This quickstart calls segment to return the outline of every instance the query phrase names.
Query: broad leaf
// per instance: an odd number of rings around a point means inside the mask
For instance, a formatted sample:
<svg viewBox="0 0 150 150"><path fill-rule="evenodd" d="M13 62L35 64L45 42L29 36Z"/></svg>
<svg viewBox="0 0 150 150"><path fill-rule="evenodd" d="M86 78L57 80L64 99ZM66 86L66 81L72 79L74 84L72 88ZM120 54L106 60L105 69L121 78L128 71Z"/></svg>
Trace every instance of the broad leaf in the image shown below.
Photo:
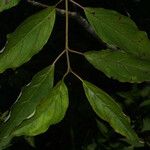
<svg viewBox="0 0 150 150"><path fill-rule="evenodd" d="M48 40L50 36L54 25L55 19L55 9L53 8L48 8L30 17L21 24L13 33L8 36L8 41L4 50L3 53L0 54L0 71L1 73L7 69L10 68L15 68L30 60L32 56L39 52L46 43Z"/></svg>
<svg viewBox="0 0 150 150"><path fill-rule="evenodd" d="M44 69L34 76L30 84L24 87L20 95L17 100L12 107L10 111L10 114L8 120L5 120L5 122L0 128L0 147L1 147L6 139L7 142L7 138L9 139L11 135L15 128L21 124L23 120L27 119L35 115L37 105L39 104L41 100L47 96L53 85L54 71L54 66L51 66Z"/></svg>
<svg viewBox="0 0 150 150"><path fill-rule="evenodd" d="M83 85L85 92L86 95L88 100L96 114L101 118L109 123L115 130L117 132L125 136L127 136L125 137L133 143L131 144L135 144L139 143L139 141L138 137L131 127L129 121L127 117L122 111L121 107L106 93L94 85L86 81L83 81Z"/></svg>
<svg viewBox="0 0 150 150"><path fill-rule="evenodd" d="M118 80L122 82L130 82L132 83L137 82L137 83L150 80L150 62L145 60L142 60L138 58L127 54L127 53L120 51L103 50L101 51L96 51L86 52L85 55L86 58L94 67L103 72L109 77L111 77Z"/></svg>
<svg viewBox="0 0 150 150"><path fill-rule="evenodd" d="M61 121L64 117L68 107L69 102L68 97L68 91L66 86L63 81L61 81L51 90L47 97L44 98L37 107L35 115L29 119L25 120L16 130L13 134L15 136L27 135L28 136L34 136L45 132L49 127L49 126L57 123Z"/></svg>
<svg viewBox="0 0 150 150"><path fill-rule="evenodd" d="M117 12L114 11L101 8L86 8L85 11L85 13L90 23L100 38L105 42L110 45L113 45L127 52L148 60L150 59L150 42L148 38L146 33L139 30L135 23L128 17L122 15Z"/></svg>
<svg viewBox="0 0 150 150"><path fill-rule="evenodd" d="M4 10L8 9L17 5L20 1L21 0L0 0L0 12L2 12Z"/></svg>

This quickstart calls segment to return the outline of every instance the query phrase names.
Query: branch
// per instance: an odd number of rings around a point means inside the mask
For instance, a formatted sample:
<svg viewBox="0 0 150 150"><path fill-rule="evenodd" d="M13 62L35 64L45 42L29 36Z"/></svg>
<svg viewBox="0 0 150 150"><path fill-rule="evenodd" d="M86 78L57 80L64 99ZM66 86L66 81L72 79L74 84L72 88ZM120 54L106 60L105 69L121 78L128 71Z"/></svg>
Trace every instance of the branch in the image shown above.
<svg viewBox="0 0 150 150"><path fill-rule="evenodd" d="M48 5L37 2L33 0L28 0L26 1L32 4L32 5L39 6L45 8L50 7Z"/></svg>
<svg viewBox="0 0 150 150"><path fill-rule="evenodd" d="M85 28L94 38L98 39L100 43L104 43L98 36L95 32L93 28L91 26L86 19L81 16L76 12L72 12L68 11L69 18L70 17L71 17L77 20L77 22ZM33 0L28 0L26 1L32 4L32 5L39 6L45 8L49 7L48 5L37 2ZM66 13L66 11L62 9L56 8L57 12L59 15L63 15L63 17ZM112 47L112 46L107 45L107 47L113 48ZM59 3L62 1L63 0L60 0Z"/></svg>
<svg viewBox="0 0 150 150"><path fill-rule="evenodd" d="M77 22L85 28L89 33L93 35L93 37L97 39L101 42L103 42L101 40L95 32L93 28L91 26L86 19L81 16L76 12L72 12L68 11L69 17L71 17L77 20ZM57 8L58 9L56 9L58 14L61 15L65 15L66 11L65 13L65 10Z"/></svg>

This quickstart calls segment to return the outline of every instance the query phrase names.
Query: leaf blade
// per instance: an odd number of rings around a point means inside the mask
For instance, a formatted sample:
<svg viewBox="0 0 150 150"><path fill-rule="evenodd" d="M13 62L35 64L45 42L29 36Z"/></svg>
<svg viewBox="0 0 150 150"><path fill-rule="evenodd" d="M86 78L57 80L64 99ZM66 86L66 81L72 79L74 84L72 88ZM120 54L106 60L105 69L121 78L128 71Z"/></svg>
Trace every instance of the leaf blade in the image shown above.
<svg viewBox="0 0 150 150"><path fill-rule="evenodd" d="M30 117L35 114L36 108L39 103L49 92L53 85L54 71L54 66L49 66L38 73L34 76L30 84L30 85L25 86L22 91L22 95L18 99L12 107L11 109L11 113L10 117L0 128L0 145L3 144L3 139L5 140L11 136L11 134L18 125L21 124L22 121Z"/></svg>
<svg viewBox="0 0 150 150"><path fill-rule="evenodd" d="M86 8L85 11L86 16L88 19L88 20L100 38L105 42L110 45L113 45L120 48L128 53L132 54L141 58L149 60L150 58L150 42L148 38L146 33L142 31L139 31L139 30L135 23L128 17L122 15L115 11L101 8Z"/></svg>
<svg viewBox="0 0 150 150"><path fill-rule="evenodd" d="M24 135L29 136L34 136L45 132L49 127L50 126L59 122L63 119L67 110L69 102L68 97L68 91L66 86L63 81L60 81L50 92L48 96L44 99L41 102L37 107L37 110L35 115L29 119L22 122L22 124L17 128L13 134L13 135L18 136Z"/></svg>
<svg viewBox="0 0 150 150"><path fill-rule="evenodd" d="M1 0L0 3L0 12L1 12L12 7L16 6L20 1L21 0Z"/></svg>
<svg viewBox="0 0 150 150"><path fill-rule="evenodd" d="M150 79L150 62L146 61L147 60L142 60L136 57L129 55L128 54L121 51L114 51L107 49L108 50L96 51L86 52L84 55L87 60L97 69L101 71L106 74L109 78L111 77L120 81L123 82L140 83L140 82L149 81Z"/></svg>
<svg viewBox="0 0 150 150"><path fill-rule="evenodd" d="M130 140L133 145L135 144L135 145L139 143L139 139L136 133L134 132L129 123L128 117L126 117L124 113L122 111L121 107L106 93L94 85L89 82L85 81L83 81L83 87L87 98L90 104L97 115L101 118L109 123L115 130L117 132L121 134L127 138L129 140Z"/></svg>
<svg viewBox="0 0 150 150"><path fill-rule="evenodd" d="M55 19L55 9L52 7L51 7L41 11L26 19L13 33L8 36L8 41L3 52L0 55L0 73L4 72L6 69L10 68L14 68L18 67L24 63L30 60L32 56L36 54L41 50L48 40L50 36L54 25Z"/></svg>

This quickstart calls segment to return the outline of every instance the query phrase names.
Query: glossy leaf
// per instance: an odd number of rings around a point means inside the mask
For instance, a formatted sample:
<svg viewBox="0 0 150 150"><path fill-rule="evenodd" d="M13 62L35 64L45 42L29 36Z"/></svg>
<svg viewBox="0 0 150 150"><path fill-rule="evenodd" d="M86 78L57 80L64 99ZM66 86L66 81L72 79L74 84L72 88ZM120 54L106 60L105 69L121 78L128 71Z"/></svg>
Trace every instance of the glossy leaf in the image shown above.
<svg viewBox="0 0 150 150"><path fill-rule="evenodd" d="M17 5L20 1L21 0L0 0L0 12L2 12L4 10L8 9Z"/></svg>
<svg viewBox="0 0 150 150"><path fill-rule="evenodd" d="M13 135L18 136L25 135L30 136L34 136L45 132L49 127L49 126L57 123L61 121L64 117L68 107L69 102L68 97L68 91L66 86L63 81L61 81L52 89L46 98L43 99L37 107L35 115L29 119L25 120L17 129L13 134Z"/></svg>
<svg viewBox="0 0 150 150"><path fill-rule="evenodd" d="M105 9L101 8L86 8L85 11L85 13L90 23L94 29L95 31L102 40L108 44L111 45L118 47L123 50L127 52L148 60L150 59L150 42L148 38L146 33L139 30L135 23L128 17L122 15L115 11Z"/></svg>
<svg viewBox="0 0 150 150"><path fill-rule="evenodd" d="M17 100L11 108L9 117L5 122L0 128L0 148L5 142L3 141L7 141L7 137L9 139L11 135L14 130L18 126L22 123L22 121L31 117L35 115L37 105L39 104L41 100L47 96L53 85L54 73L54 66L51 66L44 69L34 76L30 84L24 87L20 95Z"/></svg>
<svg viewBox="0 0 150 150"><path fill-rule="evenodd" d="M0 55L0 73L1 73L7 69L10 68L15 68L30 60L32 56L39 52L46 43L48 40L50 36L54 25L55 19L55 9L53 8L48 8L44 10L43 10L36 14L30 17L21 24L13 33L8 36L8 41L4 50Z"/></svg>
<svg viewBox="0 0 150 150"><path fill-rule="evenodd" d="M137 82L137 83L150 80L150 62L145 60L142 60L138 58L127 54L127 53L120 51L103 50L101 51L94 51L86 52L85 55L86 58L94 67L103 72L109 77L111 77L118 80L122 82L130 82L132 83Z"/></svg>
<svg viewBox="0 0 150 150"><path fill-rule="evenodd" d="M94 85L86 81L83 81L83 85L85 92L87 98L90 104L97 115L101 118L109 123L115 130L117 132L125 136L127 136L125 137L133 143L131 144L135 144L139 143L139 141L138 137L131 127L129 121L127 117L122 111L121 107L106 93L105 92Z"/></svg>

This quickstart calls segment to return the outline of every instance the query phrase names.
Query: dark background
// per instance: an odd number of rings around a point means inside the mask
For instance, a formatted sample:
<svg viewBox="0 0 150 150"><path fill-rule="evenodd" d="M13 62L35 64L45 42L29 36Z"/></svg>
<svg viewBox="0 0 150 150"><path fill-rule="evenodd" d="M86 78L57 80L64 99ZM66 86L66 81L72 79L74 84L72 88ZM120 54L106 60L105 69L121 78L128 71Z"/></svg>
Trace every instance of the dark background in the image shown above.
<svg viewBox="0 0 150 150"><path fill-rule="evenodd" d="M36 149L41 150L55 150L59 149L72 150L104 150L123 149L122 147L118 148L120 145L127 146L129 145L125 142L120 141L121 136L115 133L107 123L99 119L99 121L107 127L108 133L107 131L108 136L104 137L101 132L103 131L98 128L96 121L97 117L89 105L86 99L80 82L77 78L70 74L65 81L68 87L70 100L70 105L65 118L62 122L54 126L51 126L49 130L44 134L35 137L35 142L36 148L31 147L24 138L18 138L13 141L13 145L8 149L13 150L17 150L21 149L28 150ZM51 64L60 52L64 49L65 37L65 17L57 14L54 30L48 42L40 53L34 56L29 62L14 70L9 69L0 75L0 111L4 112L10 108L18 96L23 86L30 82L34 74L35 74L43 68ZM138 134L147 141L149 140L149 132L141 132L142 124L142 117L148 114L145 108L143 110L138 106L144 98L137 93L149 85L146 82L138 85L134 84L122 83L108 78L102 73L93 68L83 57L75 54L70 54L72 68L83 78L95 84L107 92L117 100L122 106L126 114L132 118L134 127ZM140 30L145 30L149 37L150 33L150 4L149 0L75 0L83 6L97 7L101 7L115 10L125 15L129 15L137 24ZM15 30L17 26L21 24L27 17L41 10L43 8L36 6L34 6L24 0L22 0L18 6L5 11L0 14L0 50L4 47L7 35ZM83 52L90 50L97 50L104 49L106 46L85 29L76 19L69 19L69 44L71 49ZM61 79L66 70L66 60L64 56L57 64L55 74L55 82ZM121 97L118 93L123 91L130 93L133 98L134 102L126 103L126 98ZM81 9L71 4L70 5L70 10L77 11L81 16L85 17ZM52 5L56 4L57 0L41 0L37 1L48 5ZM96 144L96 149L87 149L88 144ZM148 144L145 144L144 147L135 149L148 149ZM64 9L64 5L62 2L58 7ZM119 145L117 148L112 145L115 143Z"/></svg>

